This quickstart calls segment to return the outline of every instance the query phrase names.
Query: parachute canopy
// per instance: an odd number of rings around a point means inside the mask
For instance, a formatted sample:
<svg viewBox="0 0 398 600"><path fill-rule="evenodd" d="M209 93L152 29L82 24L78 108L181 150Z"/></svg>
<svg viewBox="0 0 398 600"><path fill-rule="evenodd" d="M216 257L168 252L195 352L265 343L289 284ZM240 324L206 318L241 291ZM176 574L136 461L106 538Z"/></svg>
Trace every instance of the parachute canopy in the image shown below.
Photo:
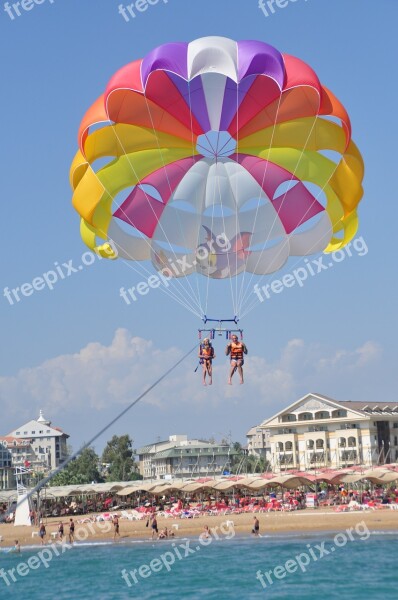
<svg viewBox="0 0 398 600"><path fill-rule="evenodd" d="M195 272L218 279L234 276L244 271L261 275L277 271L290 257L339 250L353 238L357 230L357 208L362 196L363 160L351 137L350 119L345 109L333 93L321 84L315 72L304 62L260 41L235 41L221 37L205 37L189 43L169 43L156 48L144 58L126 65L111 78L103 94L84 115L79 132L79 150L74 159L70 174L73 191L73 205L81 217L81 235L87 245L104 256L151 262L158 271L168 268L174 277Z"/></svg>

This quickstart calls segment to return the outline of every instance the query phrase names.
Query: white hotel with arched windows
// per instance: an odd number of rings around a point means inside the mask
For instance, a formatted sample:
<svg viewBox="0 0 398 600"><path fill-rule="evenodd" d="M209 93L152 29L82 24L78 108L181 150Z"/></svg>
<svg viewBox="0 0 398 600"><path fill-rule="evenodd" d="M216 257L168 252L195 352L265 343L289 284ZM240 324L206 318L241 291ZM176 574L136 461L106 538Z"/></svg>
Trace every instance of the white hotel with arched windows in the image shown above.
<svg viewBox="0 0 398 600"><path fill-rule="evenodd" d="M293 469L306 470L329 467L337 469L355 465L371 466L380 464L398 462L398 402L369 402L337 401L317 393L311 393L298 400L269 419L265 420L259 427L269 431L269 449L266 456L275 472Z"/></svg>

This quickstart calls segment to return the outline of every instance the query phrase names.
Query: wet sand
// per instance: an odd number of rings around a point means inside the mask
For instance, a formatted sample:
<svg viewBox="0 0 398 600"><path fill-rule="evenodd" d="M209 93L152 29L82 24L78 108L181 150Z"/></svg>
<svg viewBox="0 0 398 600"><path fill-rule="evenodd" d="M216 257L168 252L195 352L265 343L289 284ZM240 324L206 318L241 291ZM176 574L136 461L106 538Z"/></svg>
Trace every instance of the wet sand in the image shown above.
<svg viewBox="0 0 398 600"><path fill-rule="evenodd" d="M398 512L387 507L379 510L353 511L344 513L336 512L331 508L309 509L291 512L255 513L260 523L260 533L275 536L283 534L292 534L325 531L343 531L363 521L370 531L398 531ZM233 515L203 516L193 519L179 519L159 517L158 522L159 531L165 527L174 532L177 537L196 537L200 535L206 525L211 529L218 528L224 523L224 528L233 527L228 521L232 522L236 534L250 534L253 523L253 513ZM113 526L110 522L92 523L79 523L85 517L75 517L75 533L76 541L96 542L113 539ZM11 524L0 524L0 536L4 537L0 544L0 548L14 546L14 540L18 539L21 547L25 546L40 545L40 538L36 536L32 537L32 532L37 532L39 528L22 526L16 527ZM151 529L146 527L146 520L136 521L130 521L120 518L120 537L115 540L151 539ZM60 521L59 517L46 520L47 544L55 540L51 536L51 532L56 532ZM69 531L68 519L63 519L66 538Z"/></svg>

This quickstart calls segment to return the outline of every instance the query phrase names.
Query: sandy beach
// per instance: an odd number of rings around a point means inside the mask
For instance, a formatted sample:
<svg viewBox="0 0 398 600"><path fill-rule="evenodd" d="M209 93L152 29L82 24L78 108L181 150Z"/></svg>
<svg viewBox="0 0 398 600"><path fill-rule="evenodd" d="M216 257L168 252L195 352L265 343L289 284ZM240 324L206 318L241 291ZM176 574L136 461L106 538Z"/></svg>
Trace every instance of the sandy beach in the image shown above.
<svg viewBox="0 0 398 600"><path fill-rule="evenodd" d="M370 531L398 531L398 511L387 508L380 510L354 511L343 513L336 512L332 509L305 510L290 512L255 513L260 522L260 533L269 535L290 534L325 531L344 531L349 527L353 527L358 523L364 521ZM232 520L236 534L247 534L251 532L253 521L253 513L221 516L203 516L193 519L178 519L159 517L158 522L159 532L164 526L175 532L177 537L196 537L200 535L206 525L213 529ZM32 533L39 530L35 527L15 527L11 524L1 524L0 529L0 535L3 539L0 544L0 548L13 546L16 538L22 546L40 545L40 539L36 536L32 537ZM113 539L113 527L111 523L81 523L82 518L76 517L75 521L76 531L76 539L82 541L100 541ZM151 539L151 529L146 527L146 520L136 521L131 521L120 519L120 537L115 540L142 539ZM56 533L60 519L55 518L47 519L46 526L47 534L46 543L52 542L51 532ZM70 530L67 525L68 519L64 519L65 534Z"/></svg>

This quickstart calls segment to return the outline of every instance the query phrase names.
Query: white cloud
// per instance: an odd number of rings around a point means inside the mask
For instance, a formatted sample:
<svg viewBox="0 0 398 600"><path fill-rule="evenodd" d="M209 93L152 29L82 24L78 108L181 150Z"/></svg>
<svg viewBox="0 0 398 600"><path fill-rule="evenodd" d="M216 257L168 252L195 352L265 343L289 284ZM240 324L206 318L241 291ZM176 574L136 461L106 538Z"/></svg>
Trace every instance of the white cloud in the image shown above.
<svg viewBox="0 0 398 600"><path fill-rule="evenodd" d="M243 439L247 429L308 392L319 392L340 399L363 399L357 394L375 379L374 374L382 352L379 345L369 340L357 349L329 349L297 338L289 341L272 362L261 356L248 355L245 366L245 385L240 386L236 374L233 386L227 386L228 364L225 356L218 356L215 362L213 387L202 387L200 369L195 375L194 370L197 363L196 351L155 389L144 398L147 408L139 411L141 421L136 423L136 413L130 416L129 428L132 422L146 441L152 441L155 436L181 432L201 433L210 436L217 429L224 431L234 429L236 437ZM14 377L0 377L0 397L10 407L2 424L2 434L37 415L40 408L52 419L82 439L87 439L87 434L82 432L90 425L90 436L131 402L183 355L179 348L158 349L151 341L132 336L127 330L119 329L108 346L96 342L90 343L76 354L62 355L46 361L37 367L21 369ZM354 380L362 386L353 385Z"/></svg>

